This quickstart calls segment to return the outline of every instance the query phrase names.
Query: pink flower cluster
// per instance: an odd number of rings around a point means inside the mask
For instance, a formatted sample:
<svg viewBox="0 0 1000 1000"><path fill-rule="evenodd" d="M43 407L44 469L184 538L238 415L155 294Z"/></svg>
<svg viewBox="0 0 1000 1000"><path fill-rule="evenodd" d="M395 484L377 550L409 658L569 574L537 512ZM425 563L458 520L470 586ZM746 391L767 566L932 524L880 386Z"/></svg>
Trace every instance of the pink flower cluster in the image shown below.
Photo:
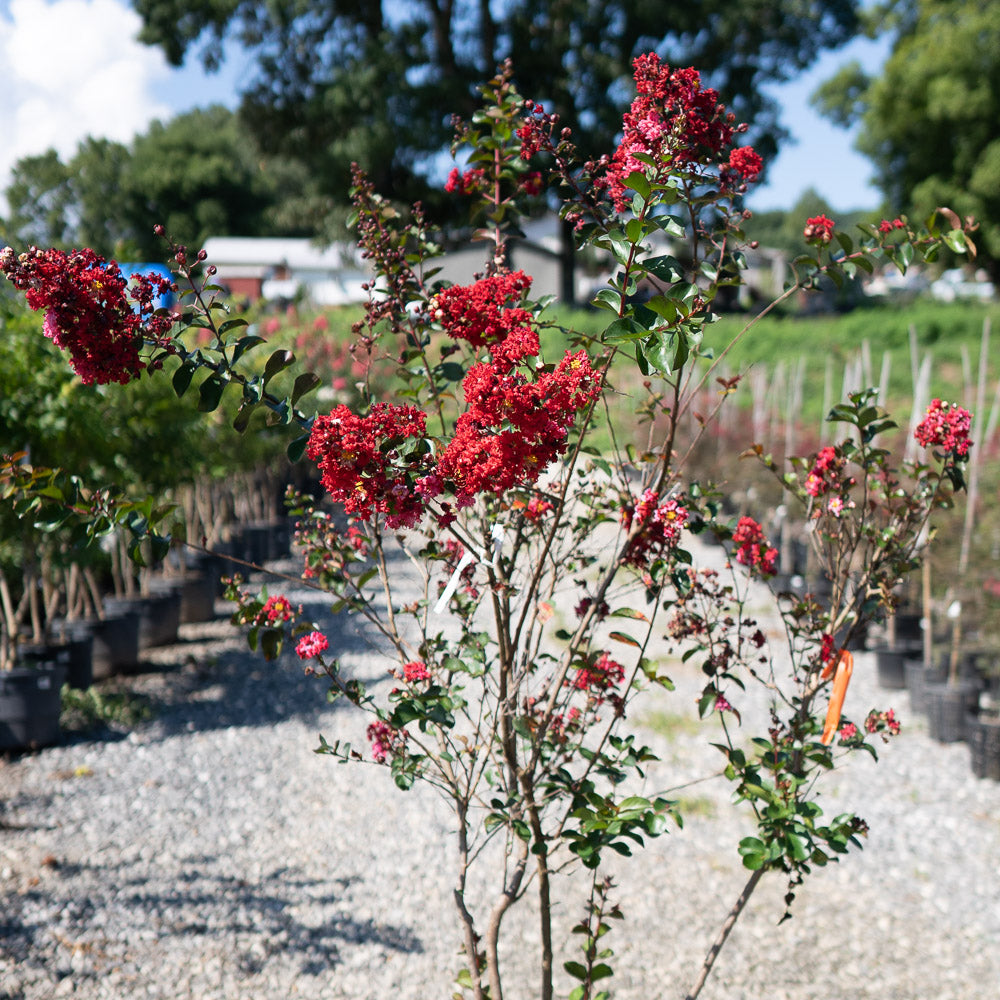
<svg viewBox="0 0 1000 1000"><path fill-rule="evenodd" d="M372 757L378 763L384 763L388 758L397 756L405 752L407 733L405 729L397 730L385 721L378 720L367 726L366 735L371 745Z"/></svg>
<svg viewBox="0 0 1000 1000"><path fill-rule="evenodd" d="M681 531L688 519L688 512L676 497L669 497L661 503L657 492L648 488L634 506L627 506L623 509L622 518L626 530L632 532L624 557L626 563L641 568L647 567L651 560L661 557L679 541Z"/></svg>
<svg viewBox="0 0 1000 1000"><path fill-rule="evenodd" d="M34 247L19 255L7 246L0 253L0 271L19 289L26 293L26 300L32 310L45 310L44 332L58 347L69 352L71 366L85 384L127 383L138 377L145 364L139 356L145 338L168 351L173 348L168 333L172 321L171 317L154 315L154 299L174 286L166 279L144 275L134 276L130 302L128 286L117 265L87 249L66 252L54 249L40 250Z"/></svg>
<svg viewBox="0 0 1000 1000"><path fill-rule="evenodd" d="M896 718L892 709L882 711L872 710L867 717L865 723L865 728L868 733L879 733L893 735L898 735L901 729L901 724Z"/></svg>
<svg viewBox="0 0 1000 1000"><path fill-rule="evenodd" d="M329 648L329 643L327 637L322 633L318 631L313 631L301 638L296 646L296 652L300 659L306 660L317 657Z"/></svg>
<svg viewBox="0 0 1000 1000"><path fill-rule="evenodd" d="M739 519L736 530L733 532L732 541L738 547L736 558L739 563L759 572L762 576L772 576L776 571L777 548L768 547L761 526L752 517L744 516Z"/></svg>
<svg viewBox="0 0 1000 1000"><path fill-rule="evenodd" d="M847 493L855 483L854 478L844 475L846 460L839 450L832 446L826 446L817 453L804 485L805 493L814 498L828 497L824 505L814 509L813 516L818 518L823 513L839 518L845 511L856 507L855 502Z"/></svg>
<svg viewBox="0 0 1000 1000"><path fill-rule="evenodd" d="M928 408L924 419L916 428L914 432L915 439L924 447L940 447L947 453L960 457L966 457L970 448L969 433L971 426L971 413L957 404L944 402L939 399L934 399Z"/></svg>
<svg viewBox="0 0 1000 1000"><path fill-rule="evenodd" d="M734 116L719 102L716 90L702 87L699 72L693 68L671 69L653 52L636 57L633 64L637 95L623 119L623 138L612 159L605 182L617 209L624 210L631 196L623 183L632 172L641 172L654 181L664 181L671 171L700 164L720 163L725 169L747 180L755 180L762 168L761 158L751 149L733 150L727 154L737 128ZM656 166L650 168L645 158L652 158Z"/></svg>

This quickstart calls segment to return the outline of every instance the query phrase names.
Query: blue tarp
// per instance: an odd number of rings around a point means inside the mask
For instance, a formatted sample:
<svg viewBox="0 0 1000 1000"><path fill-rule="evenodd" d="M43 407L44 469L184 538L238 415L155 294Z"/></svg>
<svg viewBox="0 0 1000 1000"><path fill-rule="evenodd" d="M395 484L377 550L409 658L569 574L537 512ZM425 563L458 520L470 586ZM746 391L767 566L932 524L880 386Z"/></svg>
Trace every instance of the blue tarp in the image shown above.
<svg viewBox="0 0 1000 1000"><path fill-rule="evenodd" d="M169 281L173 282L176 278L167 266L157 263L123 263L118 265L121 273L129 284L133 275L159 276ZM172 292L166 292L154 298L154 308L172 308L177 302L177 294Z"/></svg>

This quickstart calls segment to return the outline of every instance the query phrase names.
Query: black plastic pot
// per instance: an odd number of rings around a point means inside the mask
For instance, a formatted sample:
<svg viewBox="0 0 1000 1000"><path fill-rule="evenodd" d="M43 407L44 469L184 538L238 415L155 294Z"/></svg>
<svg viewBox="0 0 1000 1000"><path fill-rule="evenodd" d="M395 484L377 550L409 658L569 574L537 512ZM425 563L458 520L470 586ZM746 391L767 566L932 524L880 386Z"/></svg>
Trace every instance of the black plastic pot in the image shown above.
<svg viewBox="0 0 1000 1000"><path fill-rule="evenodd" d="M94 679L103 679L135 669L139 661L139 640L140 620L137 611L122 610L109 613L102 619L88 620L87 625L93 637L92 662Z"/></svg>
<svg viewBox="0 0 1000 1000"><path fill-rule="evenodd" d="M873 649L875 658L878 681L880 687L890 690L901 690L906 688L905 655L902 651L887 647Z"/></svg>
<svg viewBox="0 0 1000 1000"><path fill-rule="evenodd" d="M927 710L925 692L928 683L942 683L945 678L943 672L936 670L928 670L920 659L910 659L904 661L904 669L911 710L915 713L925 714Z"/></svg>
<svg viewBox="0 0 1000 1000"><path fill-rule="evenodd" d="M969 747L971 768L975 776L1000 782L1000 715L971 714L966 716L965 723L966 741Z"/></svg>
<svg viewBox="0 0 1000 1000"><path fill-rule="evenodd" d="M93 679L93 637L87 629L76 628L67 631L64 638L41 643L21 644L18 649L18 657L27 665L56 662L65 668L65 683L72 687L83 690L91 686Z"/></svg>
<svg viewBox="0 0 1000 1000"><path fill-rule="evenodd" d="M11 671L0 672L0 750L19 750L47 746L57 742L60 737L61 688L65 679L65 666L53 663L42 663L34 666L18 667Z"/></svg>
<svg viewBox="0 0 1000 1000"><path fill-rule="evenodd" d="M125 612L134 612L139 617L139 650L177 643L180 620L181 596L179 591L173 587L165 586L158 591L145 596L130 598L106 598L104 604L108 615Z"/></svg>
<svg viewBox="0 0 1000 1000"><path fill-rule="evenodd" d="M965 681L951 682L927 683L924 691L929 735L940 743L960 742L965 738L966 724L966 716L975 710L978 704L979 691L975 685Z"/></svg>
<svg viewBox="0 0 1000 1000"><path fill-rule="evenodd" d="M895 616L895 635L897 643L904 643L923 642L922 615L918 613L898 612Z"/></svg>

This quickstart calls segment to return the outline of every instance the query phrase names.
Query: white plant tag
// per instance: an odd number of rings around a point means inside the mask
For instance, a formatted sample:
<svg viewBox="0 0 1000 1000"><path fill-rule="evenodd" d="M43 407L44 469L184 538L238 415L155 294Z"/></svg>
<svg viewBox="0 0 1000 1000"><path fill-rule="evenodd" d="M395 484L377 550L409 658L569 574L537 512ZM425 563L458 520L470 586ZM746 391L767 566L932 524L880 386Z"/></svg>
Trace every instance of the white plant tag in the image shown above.
<svg viewBox="0 0 1000 1000"><path fill-rule="evenodd" d="M433 609L435 614L440 614L444 612L447 607L448 603L458 586L460 576L463 571L468 565L476 560L475 556L471 551L466 550L454 571L445 589L440 596Z"/></svg>

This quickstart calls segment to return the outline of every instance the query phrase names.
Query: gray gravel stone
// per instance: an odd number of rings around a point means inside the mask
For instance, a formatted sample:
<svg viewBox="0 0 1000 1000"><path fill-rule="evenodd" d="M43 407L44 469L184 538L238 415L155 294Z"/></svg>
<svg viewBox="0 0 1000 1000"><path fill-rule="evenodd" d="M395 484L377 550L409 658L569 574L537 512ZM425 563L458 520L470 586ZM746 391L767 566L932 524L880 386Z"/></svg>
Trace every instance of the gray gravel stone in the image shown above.
<svg viewBox="0 0 1000 1000"><path fill-rule="evenodd" d="M221 621L182 628L182 643L155 655L162 672L138 675L129 685L155 702L157 716L128 733L81 739L0 764L0 997L29 1000L149 997L153 1000L362 1000L385 996L411 1000L450 996L461 959L452 914L451 834L447 806L427 788L399 793L381 768L343 766L312 753L319 734L364 744L364 719L341 705L326 705L322 682L306 677L294 657L266 665ZM973 778L965 745L935 745L897 694L878 690L870 657L859 654L846 709L858 719L872 706L898 708L905 732L883 750L880 764L856 756L826 783L822 803L829 814L855 807L872 827L865 850L817 873L798 890L791 920L779 926L786 886L776 877L763 880L702 995L705 1000L990 1000L1000 994L1000 785ZM674 791L689 810L685 827L653 841L639 857L611 865L626 920L605 940L616 952L612 995L620 1000L681 997L693 981L705 950L746 878L734 847L750 828L746 815L729 807L730 788L712 775L721 765L695 718L696 670L677 666L675 694L652 694L635 716L661 760L646 773L645 792ZM530 905L512 914L506 952L512 998L536 995L526 958L539 936ZM335 622L346 669L373 679L385 668L346 622ZM556 912L557 947L568 949L584 896L574 888Z"/></svg>

